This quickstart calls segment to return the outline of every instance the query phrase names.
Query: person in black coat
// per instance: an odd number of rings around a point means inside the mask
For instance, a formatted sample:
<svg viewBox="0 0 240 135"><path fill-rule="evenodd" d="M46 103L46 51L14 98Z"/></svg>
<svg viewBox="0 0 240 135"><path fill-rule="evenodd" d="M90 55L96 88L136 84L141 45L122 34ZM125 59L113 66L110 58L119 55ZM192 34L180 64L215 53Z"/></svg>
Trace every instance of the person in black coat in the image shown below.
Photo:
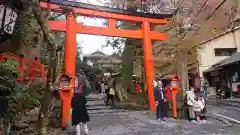
<svg viewBox="0 0 240 135"><path fill-rule="evenodd" d="M162 81L158 79L157 81L157 85L158 86L154 87L154 93L156 104L156 120L159 121L165 121L164 116L165 118L164 114L165 116L165 105L164 105L166 101L165 97L164 96L164 91L162 85Z"/></svg>
<svg viewBox="0 0 240 135"><path fill-rule="evenodd" d="M72 125L76 127L76 132L77 134L75 135L80 135L80 124L82 124L85 134L88 134L88 131L87 122L91 120L90 119L87 111L86 105L87 101L84 94L83 90L75 90L74 96L73 96L71 104L72 108ZM75 89L77 89L76 87Z"/></svg>

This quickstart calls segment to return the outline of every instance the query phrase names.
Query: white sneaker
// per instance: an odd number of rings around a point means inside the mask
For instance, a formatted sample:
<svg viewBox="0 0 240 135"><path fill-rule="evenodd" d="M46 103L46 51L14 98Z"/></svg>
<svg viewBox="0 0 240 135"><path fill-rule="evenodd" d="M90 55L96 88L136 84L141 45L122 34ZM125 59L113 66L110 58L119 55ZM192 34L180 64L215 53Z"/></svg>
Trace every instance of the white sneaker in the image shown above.
<svg viewBox="0 0 240 135"><path fill-rule="evenodd" d="M77 124L75 128L76 130L76 135L81 135L81 133L80 124Z"/></svg>
<svg viewBox="0 0 240 135"><path fill-rule="evenodd" d="M202 120L202 123L207 123L207 121L206 120Z"/></svg>
<svg viewBox="0 0 240 135"><path fill-rule="evenodd" d="M192 123L197 123L196 120L191 120Z"/></svg>
<svg viewBox="0 0 240 135"><path fill-rule="evenodd" d="M87 123L83 124L83 128L85 133L85 135L88 135L89 132L87 124L85 124Z"/></svg>
<svg viewBox="0 0 240 135"><path fill-rule="evenodd" d="M155 119L159 122L163 121L159 118Z"/></svg>

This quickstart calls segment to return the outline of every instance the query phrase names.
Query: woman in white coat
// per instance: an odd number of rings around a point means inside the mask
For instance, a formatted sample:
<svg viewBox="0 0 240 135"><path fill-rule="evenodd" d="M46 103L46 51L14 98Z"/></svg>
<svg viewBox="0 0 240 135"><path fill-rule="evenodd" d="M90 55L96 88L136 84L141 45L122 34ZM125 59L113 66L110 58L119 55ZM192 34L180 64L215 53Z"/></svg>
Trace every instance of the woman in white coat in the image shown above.
<svg viewBox="0 0 240 135"><path fill-rule="evenodd" d="M195 97L194 88L193 87L189 87L191 88L186 92L188 109L189 116L189 120L192 122L196 122L195 118L194 105L198 103L195 101Z"/></svg>

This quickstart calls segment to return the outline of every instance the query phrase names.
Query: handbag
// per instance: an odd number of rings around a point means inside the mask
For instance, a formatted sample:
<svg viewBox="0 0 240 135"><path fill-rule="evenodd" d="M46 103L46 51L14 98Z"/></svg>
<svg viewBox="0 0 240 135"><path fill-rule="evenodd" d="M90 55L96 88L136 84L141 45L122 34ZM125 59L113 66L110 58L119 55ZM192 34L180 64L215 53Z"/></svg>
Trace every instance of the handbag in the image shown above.
<svg viewBox="0 0 240 135"><path fill-rule="evenodd" d="M111 95L115 95L115 92L113 88L110 88L109 94Z"/></svg>
<svg viewBox="0 0 240 135"><path fill-rule="evenodd" d="M189 106L193 106L193 104L191 100L188 100L187 103Z"/></svg>

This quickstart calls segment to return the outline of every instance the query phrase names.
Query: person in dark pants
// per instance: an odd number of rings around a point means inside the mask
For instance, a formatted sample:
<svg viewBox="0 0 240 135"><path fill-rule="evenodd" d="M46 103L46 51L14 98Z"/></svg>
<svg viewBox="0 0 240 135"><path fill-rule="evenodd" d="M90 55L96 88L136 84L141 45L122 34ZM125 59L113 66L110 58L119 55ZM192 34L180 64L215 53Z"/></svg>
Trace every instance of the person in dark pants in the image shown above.
<svg viewBox="0 0 240 135"><path fill-rule="evenodd" d="M86 107L86 101L87 103L85 96L81 95L74 95L74 97L72 99L72 125L75 126L76 130L76 135L80 135L80 125L82 125L84 130L85 134L88 134L88 131L87 122L90 120L89 117Z"/></svg>
<svg viewBox="0 0 240 135"><path fill-rule="evenodd" d="M110 90L110 89L107 83L104 83L104 87L105 95L105 105L108 106L108 102L107 104L108 101L108 97L109 99L108 95L109 96L108 94Z"/></svg>
<svg viewBox="0 0 240 135"><path fill-rule="evenodd" d="M111 101L111 106L114 107L115 105L115 91L112 86L109 86L107 90L106 88L107 94L106 105L107 107L109 105L109 101Z"/></svg>
<svg viewBox="0 0 240 135"><path fill-rule="evenodd" d="M168 114L169 108L170 110L171 102L171 98L172 94L171 96L171 90L170 86L166 86L168 87L165 87L164 92L164 100L165 98L164 107L165 107L164 110L164 115L165 117L169 117Z"/></svg>
<svg viewBox="0 0 240 135"><path fill-rule="evenodd" d="M154 94L156 102L156 120L159 121L165 121L164 117L165 113L164 115L165 111L165 104L164 106L165 101L164 97L164 93L162 85L162 81L161 80L157 80L157 85L154 89Z"/></svg>
<svg viewBox="0 0 240 135"><path fill-rule="evenodd" d="M72 126L75 126L76 130L76 135L80 135L81 134L80 129L80 125L82 125L85 133L87 135L88 133L88 129L87 122L91 120L90 119L87 110L86 105L87 101L85 97L87 95L86 88L87 90L87 85L85 82L83 88L79 86L84 84L80 83L81 82L82 82L80 79L80 77L77 82L78 83L78 87L75 88L74 95L72 99L71 105L72 107Z"/></svg>

